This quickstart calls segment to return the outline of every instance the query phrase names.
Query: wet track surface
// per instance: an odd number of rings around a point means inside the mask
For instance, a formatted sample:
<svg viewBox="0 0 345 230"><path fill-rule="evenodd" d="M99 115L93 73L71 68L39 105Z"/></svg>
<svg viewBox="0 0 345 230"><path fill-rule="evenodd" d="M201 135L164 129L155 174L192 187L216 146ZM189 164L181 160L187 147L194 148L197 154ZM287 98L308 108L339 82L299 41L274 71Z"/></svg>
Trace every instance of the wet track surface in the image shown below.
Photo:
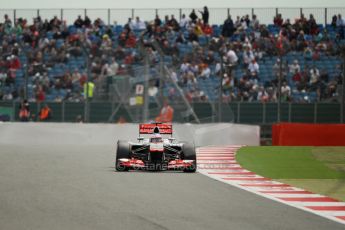
<svg viewBox="0 0 345 230"><path fill-rule="evenodd" d="M265 230L276 229L345 229L342 225L306 212L257 196L211 179L200 174L188 174L176 172L115 172L113 167L115 146L68 145L30 146L0 145L0 229L60 229L192 229L261 229Z"/></svg>

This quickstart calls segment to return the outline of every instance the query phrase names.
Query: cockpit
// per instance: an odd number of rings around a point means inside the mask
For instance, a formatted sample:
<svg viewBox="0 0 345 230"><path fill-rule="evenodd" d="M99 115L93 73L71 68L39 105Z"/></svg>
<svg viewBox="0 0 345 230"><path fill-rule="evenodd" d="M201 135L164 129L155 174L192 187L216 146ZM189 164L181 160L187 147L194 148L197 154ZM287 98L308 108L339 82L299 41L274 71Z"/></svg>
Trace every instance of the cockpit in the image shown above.
<svg viewBox="0 0 345 230"><path fill-rule="evenodd" d="M162 137L151 137L150 139L150 143L162 143L163 141Z"/></svg>

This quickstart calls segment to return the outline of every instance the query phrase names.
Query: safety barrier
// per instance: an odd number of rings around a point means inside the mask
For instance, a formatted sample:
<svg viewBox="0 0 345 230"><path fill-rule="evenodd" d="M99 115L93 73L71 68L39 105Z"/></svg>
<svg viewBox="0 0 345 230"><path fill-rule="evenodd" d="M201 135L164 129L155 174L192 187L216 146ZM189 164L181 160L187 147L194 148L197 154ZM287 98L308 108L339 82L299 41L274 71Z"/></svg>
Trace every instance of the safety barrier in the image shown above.
<svg viewBox="0 0 345 230"><path fill-rule="evenodd" d="M339 103L312 103L308 104L290 103L282 103L280 122L287 122L314 123L341 123L341 107ZM233 102L235 103L223 104L223 113L221 122L225 122L247 124L272 124L278 122L277 109L277 103L263 103ZM89 122L96 123L117 122L121 116L128 122L141 122L141 120L136 120L136 114L129 114L134 111L127 111L125 106L120 106L113 120L109 121L109 117L118 105L110 102L90 102ZM85 115L85 103L63 102L47 102L46 104L52 109L53 113L52 122L75 122L78 116L83 118ZM202 123L219 122L216 109L218 105L209 103L192 103L191 105ZM19 106L20 102L0 102L0 107L5 107L12 108L14 112L14 116L13 121L18 121ZM174 117L174 122L194 122L192 118L188 119L180 114L184 111L179 111L176 107ZM38 114L43 104L37 103L30 103L31 114ZM157 116L157 111L151 110L150 118ZM140 114L140 106L138 110Z"/></svg>
<svg viewBox="0 0 345 230"><path fill-rule="evenodd" d="M272 145L291 146L345 146L345 124L316 124L294 123L281 123L272 125Z"/></svg>

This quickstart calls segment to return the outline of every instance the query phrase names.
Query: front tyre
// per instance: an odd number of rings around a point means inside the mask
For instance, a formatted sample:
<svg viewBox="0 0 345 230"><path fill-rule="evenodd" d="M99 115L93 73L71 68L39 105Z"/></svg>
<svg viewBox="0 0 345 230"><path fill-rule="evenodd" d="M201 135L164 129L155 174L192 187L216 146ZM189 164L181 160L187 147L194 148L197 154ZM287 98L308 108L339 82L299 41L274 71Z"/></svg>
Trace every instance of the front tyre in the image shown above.
<svg viewBox="0 0 345 230"><path fill-rule="evenodd" d="M129 159L130 159L130 150L129 145L127 141L123 141L119 140L117 143L116 159L115 162L115 170L118 171L128 171L129 169L129 167L121 165L121 162L118 160L122 158Z"/></svg>
<svg viewBox="0 0 345 230"><path fill-rule="evenodd" d="M194 144L189 143L185 143L183 146L183 156L182 154L183 160L193 160L193 164L190 166L183 169L184 172L192 173L196 172L197 166L196 155L195 148Z"/></svg>

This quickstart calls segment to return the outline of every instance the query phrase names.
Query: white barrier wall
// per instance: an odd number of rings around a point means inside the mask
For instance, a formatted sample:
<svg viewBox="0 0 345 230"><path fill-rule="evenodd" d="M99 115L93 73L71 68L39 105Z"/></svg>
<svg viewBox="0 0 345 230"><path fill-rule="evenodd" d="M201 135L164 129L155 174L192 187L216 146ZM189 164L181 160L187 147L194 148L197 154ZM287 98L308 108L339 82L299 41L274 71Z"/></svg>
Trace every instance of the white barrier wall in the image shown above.
<svg viewBox="0 0 345 230"><path fill-rule="evenodd" d="M108 145L115 144L119 139L126 140L135 140L138 135L138 124L91 124L69 123L32 123L0 123L0 144L21 145L73 145L77 144L98 145ZM203 124L199 125L189 124L175 124L173 127L174 131L174 135L178 140L187 141L194 141L196 146L217 145L259 145L260 141L260 133L259 126L240 125L223 123L217 124Z"/></svg>

